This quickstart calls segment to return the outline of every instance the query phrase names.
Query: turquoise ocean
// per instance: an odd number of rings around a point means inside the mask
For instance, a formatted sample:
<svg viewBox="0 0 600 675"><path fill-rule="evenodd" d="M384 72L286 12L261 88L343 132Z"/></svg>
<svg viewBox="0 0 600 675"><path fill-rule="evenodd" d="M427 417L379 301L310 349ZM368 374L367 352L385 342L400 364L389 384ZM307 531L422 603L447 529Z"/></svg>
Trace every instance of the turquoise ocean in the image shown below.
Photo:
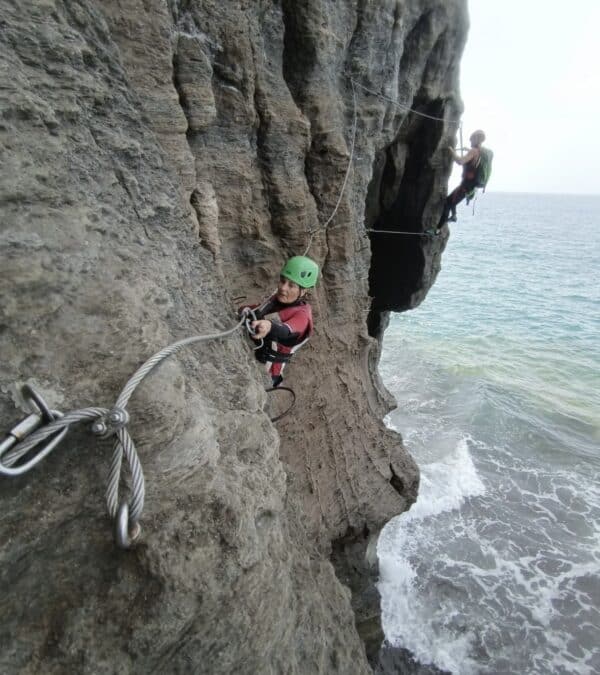
<svg viewBox="0 0 600 675"><path fill-rule="evenodd" d="M489 193L478 197L474 216L470 207L459 206L459 222L453 224L437 282L419 308L393 317L385 336L380 371L399 405L385 421L399 432L421 471L420 493L415 506L386 525L378 545L384 631L389 644L409 650L417 661L452 673L585 674L600 673L600 196L575 196Z"/></svg>

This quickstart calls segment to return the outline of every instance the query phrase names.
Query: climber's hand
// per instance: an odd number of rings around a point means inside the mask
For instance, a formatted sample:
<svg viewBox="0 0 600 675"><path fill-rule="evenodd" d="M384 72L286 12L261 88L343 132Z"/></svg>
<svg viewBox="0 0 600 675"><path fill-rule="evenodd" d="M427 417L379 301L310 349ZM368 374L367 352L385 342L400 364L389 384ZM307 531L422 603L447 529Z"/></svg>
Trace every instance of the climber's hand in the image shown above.
<svg viewBox="0 0 600 675"><path fill-rule="evenodd" d="M271 330L272 325L270 320L258 320L252 322L251 326L255 332L251 337L256 340L263 339Z"/></svg>

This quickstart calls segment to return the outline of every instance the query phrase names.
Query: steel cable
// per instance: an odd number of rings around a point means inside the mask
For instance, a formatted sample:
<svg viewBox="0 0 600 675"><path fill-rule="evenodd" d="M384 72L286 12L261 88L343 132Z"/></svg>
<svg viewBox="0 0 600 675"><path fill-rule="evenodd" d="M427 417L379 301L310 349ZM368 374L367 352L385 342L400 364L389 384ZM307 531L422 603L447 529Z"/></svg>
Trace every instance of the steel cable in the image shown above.
<svg viewBox="0 0 600 675"><path fill-rule="evenodd" d="M136 388L151 371L163 361L184 347L196 343L227 337L231 335L245 324L248 330L252 331L250 322L254 316L245 313L233 328L214 334L195 336L178 341L162 349L147 360L128 381L119 396L113 408L90 407L71 411L63 414L53 411L55 418L23 439L0 456L0 474L11 475L28 471L46 456L53 447L54 438L19 472L11 467L43 441L69 429L72 425L83 422L92 422L92 432L103 437L114 434L116 439L107 482L106 497L107 509L111 518L116 519L123 504L119 504L119 485L122 474L123 455L125 456L131 476L131 495L127 506L128 532L136 534L123 540L117 534L117 543L127 549L139 532L139 520L143 511L145 494L145 481L142 467L133 441L127 429L129 418L126 407Z"/></svg>
<svg viewBox="0 0 600 675"><path fill-rule="evenodd" d="M318 226L309 232L310 235L308 244L303 254L305 256L307 255L311 247L313 239L315 234L322 229L325 230L336 214L341 203L350 172L352 166L355 146L357 123L357 116L356 93L353 80L351 80L352 85L353 103L353 125L352 136L349 159L345 175L338 199L332 213L324 224Z"/></svg>

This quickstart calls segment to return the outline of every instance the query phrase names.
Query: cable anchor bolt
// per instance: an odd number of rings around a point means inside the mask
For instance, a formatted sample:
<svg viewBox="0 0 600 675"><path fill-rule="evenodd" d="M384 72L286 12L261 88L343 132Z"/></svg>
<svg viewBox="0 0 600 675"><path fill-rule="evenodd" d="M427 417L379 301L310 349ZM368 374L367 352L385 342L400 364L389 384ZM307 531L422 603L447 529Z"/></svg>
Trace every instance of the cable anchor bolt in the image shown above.
<svg viewBox="0 0 600 675"><path fill-rule="evenodd" d="M109 411L106 415L98 418L91 426L91 431L96 435L104 438L114 434L120 429L126 426L130 419L129 413L125 409L116 407Z"/></svg>

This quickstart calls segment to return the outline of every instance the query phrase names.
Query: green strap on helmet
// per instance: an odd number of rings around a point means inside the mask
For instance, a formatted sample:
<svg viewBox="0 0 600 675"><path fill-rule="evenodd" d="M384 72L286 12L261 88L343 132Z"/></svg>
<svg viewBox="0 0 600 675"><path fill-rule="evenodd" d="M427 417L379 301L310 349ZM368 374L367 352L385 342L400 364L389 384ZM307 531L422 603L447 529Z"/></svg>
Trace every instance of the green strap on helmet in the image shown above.
<svg viewBox="0 0 600 675"><path fill-rule="evenodd" d="M311 259L305 256L294 256L287 261L282 269L280 275L295 283L302 288L311 288L315 286L317 282L319 271L318 265Z"/></svg>

